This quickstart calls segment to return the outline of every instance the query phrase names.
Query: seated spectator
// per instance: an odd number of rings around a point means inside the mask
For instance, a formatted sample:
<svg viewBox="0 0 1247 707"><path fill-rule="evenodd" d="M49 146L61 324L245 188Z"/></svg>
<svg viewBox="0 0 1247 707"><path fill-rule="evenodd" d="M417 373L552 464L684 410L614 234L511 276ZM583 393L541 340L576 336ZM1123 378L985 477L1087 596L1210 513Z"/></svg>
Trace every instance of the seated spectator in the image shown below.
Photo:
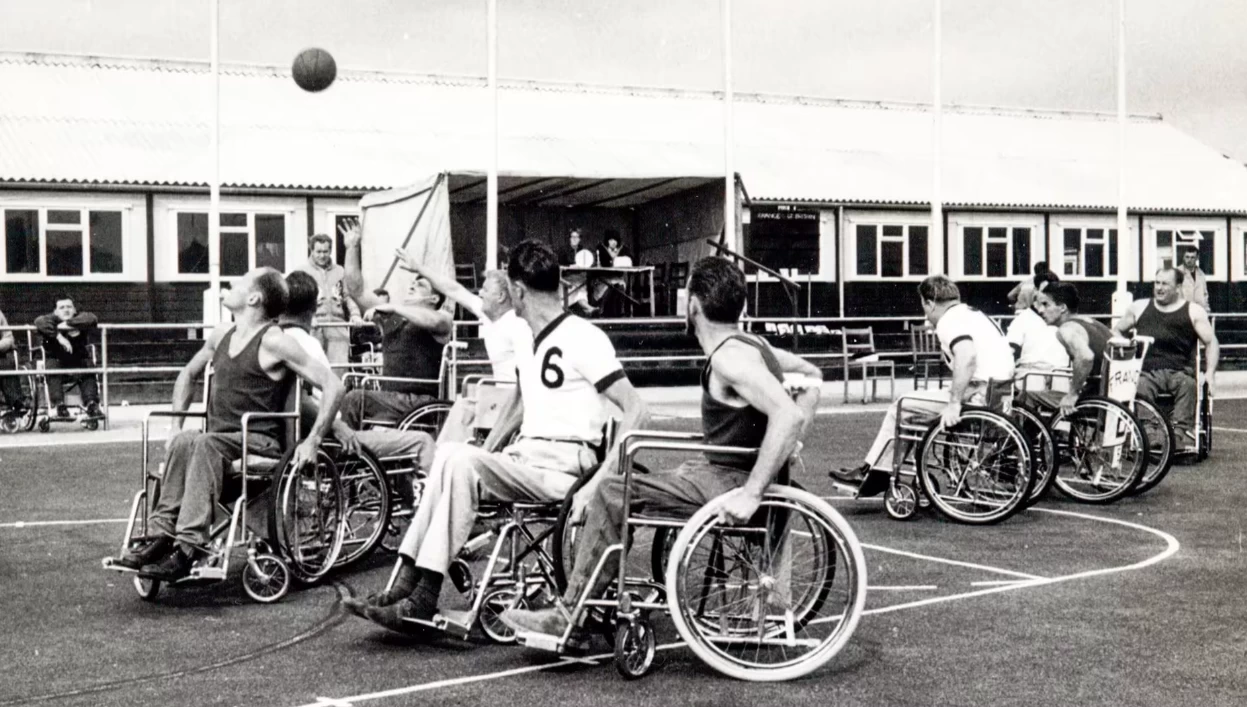
<svg viewBox="0 0 1247 707"><path fill-rule="evenodd" d="M20 376L0 376L0 401L3 405L0 415L20 417L30 408L30 399L23 393ZM0 312L0 371L12 371L17 369L17 353L16 340L13 331L3 327L10 326L3 312Z"/></svg>
<svg viewBox="0 0 1247 707"><path fill-rule="evenodd" d="M78 311L72 298L66 295L57 296L54 312L36 318L34 325L42 337L47 369L66 368L91 368L95 366L89 351L90 335L97 329L98 320L95 314ZM51 405L56 405L56 417L68 418L69 414L64 398L64 377L76 382L85 412L90 417L102 417L102 412L99 407L99 392L95 374L72 374L67 376L50 375L46 377Z"/></svg>

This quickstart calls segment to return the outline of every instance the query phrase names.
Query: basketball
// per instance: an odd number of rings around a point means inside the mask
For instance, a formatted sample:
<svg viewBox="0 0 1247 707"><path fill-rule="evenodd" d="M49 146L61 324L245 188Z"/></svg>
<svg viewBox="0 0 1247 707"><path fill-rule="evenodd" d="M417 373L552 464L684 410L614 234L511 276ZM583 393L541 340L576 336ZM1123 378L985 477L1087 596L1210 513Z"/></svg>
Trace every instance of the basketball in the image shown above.
<svg viewBox="0 0 1247 707"><path fill-rule="evenodd" d="M292 68L293 77L297 85L305 91L318 92L328 88L334 81L336 77L336 62L328 52L319 48L308 48L299 53L295 59Z"/></svg>

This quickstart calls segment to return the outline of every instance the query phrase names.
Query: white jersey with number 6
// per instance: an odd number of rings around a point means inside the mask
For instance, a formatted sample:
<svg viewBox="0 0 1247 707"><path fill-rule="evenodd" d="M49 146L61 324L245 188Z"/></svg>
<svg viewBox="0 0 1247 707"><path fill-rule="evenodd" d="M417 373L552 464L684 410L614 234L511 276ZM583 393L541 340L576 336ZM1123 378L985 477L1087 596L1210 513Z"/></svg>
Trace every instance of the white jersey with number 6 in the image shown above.
<svg viewBox="0 0 1247 707"><path fill-rule="evenodd" d="M522 437L599 443L608 412L607 401L601 393L625 375L614 348L606 334L596 326L578 317L564 313L550 324L534 338L534 356L519 363L519 381L523 407Z"/></svg>

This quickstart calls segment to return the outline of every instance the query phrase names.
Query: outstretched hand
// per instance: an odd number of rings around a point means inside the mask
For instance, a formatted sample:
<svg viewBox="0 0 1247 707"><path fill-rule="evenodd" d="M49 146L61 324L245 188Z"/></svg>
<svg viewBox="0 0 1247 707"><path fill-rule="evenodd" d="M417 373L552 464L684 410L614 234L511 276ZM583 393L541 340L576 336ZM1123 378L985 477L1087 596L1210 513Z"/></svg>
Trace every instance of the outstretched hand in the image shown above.
<svg viewBox="0 0 1247 707"><path fill-rule="evenodd" d="M345 247L350 248L358 247L362 239L362 233L360 229L358 220L349 220L340 225L338 229L343 238Z"/></svg>
<svg viewBox="0 0 1247 707"><path fill-rule="evenodd" d="M412 255L402 248L396 248L394 252L395 257L399 263L401 268L410 272L420 273L419 263Z"/></svg>

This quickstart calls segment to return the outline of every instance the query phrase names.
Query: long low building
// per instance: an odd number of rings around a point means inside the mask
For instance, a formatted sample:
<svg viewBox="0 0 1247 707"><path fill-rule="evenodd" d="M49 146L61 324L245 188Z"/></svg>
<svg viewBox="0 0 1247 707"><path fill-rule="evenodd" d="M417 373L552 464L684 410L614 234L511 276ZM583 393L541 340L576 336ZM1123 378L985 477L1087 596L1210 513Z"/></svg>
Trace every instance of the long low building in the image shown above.
<svg viewBox="0 0 1247 707"><path fill-rule="evenodd" d="M944 112L941 187L945 224L932 229L933 119L929 106L736 93L734 153L741 227L726 242L800 283L799 314L813 316L914 314L911 285L930 273L945 272L963 284L968 299L989 310L1004 311L1004 294L1041 259L1083 289L1088 308L1103 312L1120 271L1137 291L1146 291L1152 272L1186 246L1198 249L1214 311L1240 311L1247 288L1247 170L1155 116L1132 116L1126 134L1127 261L1117 257L1118 135L1113 116L1088 113L953 107ZM200 318L207 273L207 184L212 173L211 76L205 63L0 52L0 83L13 98L0 111L1 310L19 324L51 308L55 293L67 292L106 321L194 321ZM489 92L481 78L342 71L333 87L317 95L299 91L284 68L225 65L220 90L221 255L226 280L260 264L290 270L305 258L307 238L358 214L362 194L405 185L434 172L448 175L456 262L485 268L485 180L493 130ZM559 243L574 225L595 245L609 229L618 232L640 262L657 266L659 312L672 310L677 278L723 231L723 96L712 92L503 81L499 90L500 248L532 236ZM791 306L771 277L755 275L754 311L789 315Z"/></svg>

